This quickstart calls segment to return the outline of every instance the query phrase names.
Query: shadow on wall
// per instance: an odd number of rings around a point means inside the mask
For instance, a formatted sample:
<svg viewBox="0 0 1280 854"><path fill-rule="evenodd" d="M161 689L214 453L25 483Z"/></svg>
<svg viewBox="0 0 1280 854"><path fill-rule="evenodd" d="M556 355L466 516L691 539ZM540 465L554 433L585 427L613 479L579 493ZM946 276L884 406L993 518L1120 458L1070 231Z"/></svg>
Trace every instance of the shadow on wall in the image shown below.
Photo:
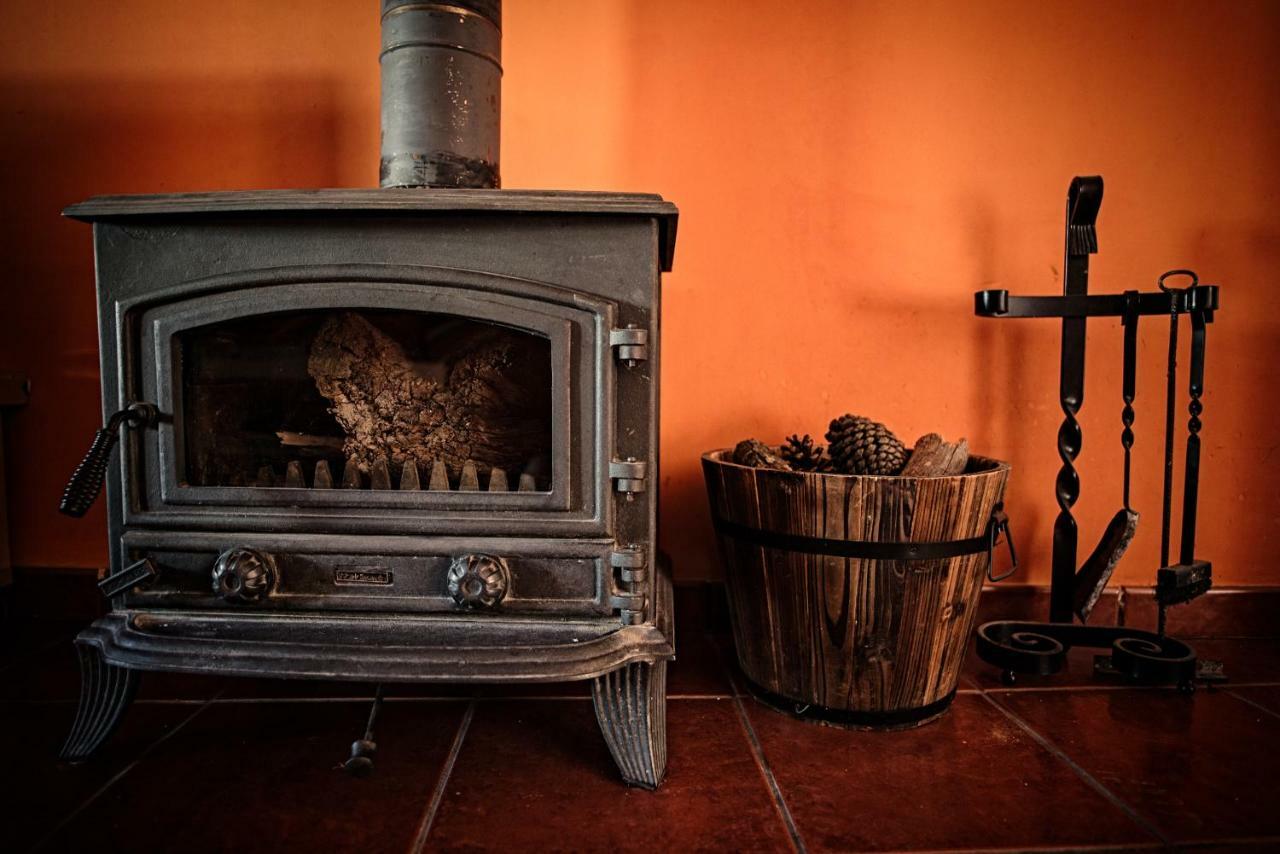
<svg viewBox="0 0 1280 854"><path fill-rule="evenodd" d="M888 333L892 339L910 343L924 361L942 366L952 375L966 378L964 385L948 384L946 405L922 422L902 377L893 367L861 378L846 401L832 401L829 418L851 407L858 411L857 401L876 401L882 418L909 444L924 432L941 431L950 438L966 437L975 453L998 456L1025 433L1024 410L1028 404L1042 410L1052 408L1056 387L1056 362L1028 348L1033 331L1010 324L993 330L994 322L972 317L972 299L931 299L920 296L850 292L844 304L830 306L831 313ZM661 491L661 537L663 550L676 557L676 579L685 580L720 576L701 466L671 465L664 458ZM786 402L763 393L743 399L708 398L700 416L700 432L711 438L704 451L730 446L750 435L775 445L791 432L810 432L821 442L826 421L795 423L796 413ZM1042 481L1014 476L1005 503L1014 521L1022 566L1017 581L1041 565L1047 573L1051 527L1056 509L1052 502L1052 478ZM874 363L876 356L865 352L867 345L854 336L831 346L846 349L851 365ZM1043 456L1055 458L1052 424L1045 428ZM1054 388L1045 389L1026 378L1042 374ZM979 377L968 400L962 396L970 377ZM1048 395L1042 408L1033 400L1042 390ZM750 340L752 331L744 329L742 335ZM894 361L881 353L883 362Z"/></svg>
<svg viewBox="0 0 1280 854"><path fill-rule="evenodd" d="M0 201L4 222L0 237L5 315L0 326L0 366L28 373L32 384L31 404L13 418L7 435L10 451L9 484L14 564L30 566L95 566L105 562L105 516L100 503L84 522L64 518L55 511L64 483L101 421L91 234L87 225L62 219L61 208L92 195L260 187L316 187L336 184L335 130L344 120L334 105L333 86L313 78L180 79L167 81L92 78L78 79L11 79L0 81Z"/></svg>
<svg viewBox="0 0 1280 854"><path fill-rule="evenodd" d="M832 415L850 408L885 422L907 440L930 430L968 437L974 449L1012 462L1009 508L1025 566L1015 580L1048 583L1057 457L1059 325L1052 321L992 321L973 317L972 291L990 286L1032 295L1061 292L1062 204L1072 175L1102 173L1109 182L1092 291L1150 289L1164 269L1189 266L1223 287L1224 309L1209 331L1198 552L1214 560L1224 584L1276 584L1276 571L1261 559L1280 544L1275 431L1280 323L1270 289L1280 252L1275 204L1280 127L1267 107L1280 91L1280 65L1269 61L1280 19L1273 7L1237 5L1228 12L1190 5L1094 4L1090 15L1050 4L984 1L975 8L823 2L786 14L763 4L683 4L676 0L627 0L624 185L660 191L681 206L680 247L664 296L662 544L673 555L678 580L719 577L697 455L750 436L775 443L792 431L818 433ZM1077 517L1082 557L1092 547L1121 498L1119 321L1090 323ZM1159 561L1165 324L1146 318L1140 326L1138 423L1134 459L1134 505L1144 518L1113 583L1150 585ZM1186 327L1184 319L1176 459L1180 496L1186 421ZM1169 44L1215 43L1194 66L1168 61Z"/></svg>
<svg viewBox="0 0 1280 854"><path fill-rule="evenodd" d="M1280 217L1273 229L1210 227L1187 237L1203 260L1202 267L1206 283L1222 283L1222 310L1206 330L1205 383L1202 460L1197 548L1198 556L1214 561L1216 577L1246 575L1260 579L1256 583L1280 585L1280 572L1273 557L1280 549L1280 436L1275 419L1280 398L1280 321L1275 305L1276 275L1256 271L1280 271ZM1187 332L1183 333L1184 351L1179 361L1183 369L1176 425L1185 436L1188 400L1185 381ZM1222 561L1230 549L1242 554L1243 559ZM1250 269L1243 268L1240 259L1249 259ZM1182 472L1182 458L1178 458L1178 475Z"/></svg>

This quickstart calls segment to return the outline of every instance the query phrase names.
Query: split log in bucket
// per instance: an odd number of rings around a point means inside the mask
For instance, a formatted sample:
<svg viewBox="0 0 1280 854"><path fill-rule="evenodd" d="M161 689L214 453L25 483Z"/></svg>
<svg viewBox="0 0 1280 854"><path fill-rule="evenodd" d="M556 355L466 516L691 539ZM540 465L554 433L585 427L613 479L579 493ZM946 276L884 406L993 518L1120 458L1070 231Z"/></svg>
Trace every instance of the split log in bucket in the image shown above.
<svg viewBox="0 0 1280 854"><path fill-rule="evenodd" d="M735 465L730 449L707 453L701 458L724 571L739 662L759 699L798 715L843 725L888 728L917 726L943 713L954 695L992 551L1004 520L1000 508L1010 468L1005 462L974 456L963 474L947 477L882 477L780 471Z"/></svg>

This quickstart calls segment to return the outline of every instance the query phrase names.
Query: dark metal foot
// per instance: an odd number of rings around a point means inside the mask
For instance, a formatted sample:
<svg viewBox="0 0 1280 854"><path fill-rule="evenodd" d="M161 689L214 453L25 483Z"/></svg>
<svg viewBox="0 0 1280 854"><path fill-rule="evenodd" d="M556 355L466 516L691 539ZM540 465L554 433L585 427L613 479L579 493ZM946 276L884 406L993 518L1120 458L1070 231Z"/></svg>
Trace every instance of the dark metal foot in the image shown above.
<svg viewBox="0 0 1280 854"><path fill-rule="evenodd" d="M648 789L656 789L664 777L666 766L666 661L652 664L634 663L594 679L592 691L597 718L606 742L625 782Z"/></svg>
<svg viewBox="0 0 1280 854"><path fill-rule="evenodd" d="M1110 654L1095 656L1094 674L1123 679L1134 684L1157 685L1176 685L1194 680L1196 672L1196 655L1191 647L1176 639L1129 627L1076 625L1064 622L991 621L978 627L976 648L980 658L1001 668L1003 684L1010 685L1018 672L1047 676L1063 670L1070 647L1110 649Z"/></svg>
<svg viewBox="0 0 1280 854"><path fill-rule="evenodd" d="M80 662L81 678L81 692L77 714L70 733L60 752L60 759L73 762L85 761L116 731L137 689L138 675L136 671L107 663L96 646L77 642L76 647Z"/></svg>

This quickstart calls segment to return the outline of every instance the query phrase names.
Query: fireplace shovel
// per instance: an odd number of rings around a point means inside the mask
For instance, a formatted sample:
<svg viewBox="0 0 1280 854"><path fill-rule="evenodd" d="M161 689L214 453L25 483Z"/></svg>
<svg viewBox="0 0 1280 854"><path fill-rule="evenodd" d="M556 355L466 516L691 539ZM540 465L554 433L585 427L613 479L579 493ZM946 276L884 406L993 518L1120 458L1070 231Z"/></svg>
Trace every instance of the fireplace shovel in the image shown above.
<svg viewBox="0 0 1280 854"><path fill-rule="evenodd" d="M1074 609L1081 622L1085 623L1110 579L1115 567L1129 546L1136 532L1139 514L1130 507L1130 486L1131 452L1134 436L1131 428L1134 420L1133 404L1136 385L1136 356L1138 313L1138 291L1127 291L1125 312L1122 321L1124 326L1123 383L1122 394L1124 402L1122 413L1123 430L1120 438L1124 450L1122 507L1110 520L1099 543L1077 572L1074 585Z"/></svg>

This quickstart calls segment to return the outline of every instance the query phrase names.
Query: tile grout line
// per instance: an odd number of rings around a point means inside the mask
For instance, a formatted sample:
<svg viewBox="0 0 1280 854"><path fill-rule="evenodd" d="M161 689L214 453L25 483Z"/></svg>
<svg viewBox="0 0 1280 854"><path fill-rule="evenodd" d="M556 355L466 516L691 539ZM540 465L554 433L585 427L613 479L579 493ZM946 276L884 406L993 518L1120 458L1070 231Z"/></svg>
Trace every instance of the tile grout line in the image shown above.
<svg viewBox="0 0 1280 854"><path fill-rule="evenodd" d="M409 850L411 854L421 854L425 849L426 843L447 789L447 785L452 773L474 715L476 702L473 698L468 704L459 725L450 749L426 810L423 815L415 838Z"/></svg>
<svg viewBox="0 0 1280 854"><path fill-rule="evenodd" d="M993 686L982 689L983 693L1006 694L1065 693L1098 693L1144 691L1159 692L1173 692L1178 690L1177 686L1171 685L1123 684L1110 685L1106 684L1064 684L1062 685L1010 686Z"/></svg>
<svg viewBox="0 0 1280 854"><path fill-rule="evenodd" d="M1256 701L1237 693L1233 690L1228 689L1220 691L1258 710L1275 717L1280 717L1280 712L1274 710Z"/></svg>
<svg viewBox="0 0 1280 854"><path fill-rule="evenodd" d="M1171 846L1173 842L1151 822L1142 816L1085 769L1069 757L1066 752L1036 730L1016 713L999 702L989 694L984 692L981 696L1016 725L1041 746L1069 767L1076 775L1105 799L1123 812L1142 828L1150 833L1166 846Z"/></svg>
<svg viewBox="0 0 1280 854"><path fill-rule="evenodd" d="M1272 835L1261 836L1193 838L1179 841L1178 846L1188 847L1229 844L1230 845L1252 845L1267 844L1272 850L1280 846L1280 836Z"/></svg>
<svg viewBox="0 0 1280 854"><path fill-rule="evenodd" d="M775 807L783 821L798 854L806 854L807 848L775 777L764 756L763 749L748 717L741 697L734 697L733 701L742 727L748 739L755 762L769 789L773 798Z"/></svg>
<svg viewBox="0 0 1280 854"><path fill-rule="evenodd" d="M202 705L209 703L222 706L233 705L353 703L369 704L373 697L295 697L281 696L277 697L220 697L210 700L194 698L151 698L134 700L132 706L148 705L157 706ZM592 702L589 695L517 695L417 697L413 696L385 697L383 703L408 704L452 703L535 702ZM733 693L683 693L667 695L669 701L721 701L735 699ZM16 705L76 705L77 699L12 699L0 697L0 703Z"/></svg>
<svg viewBox="0 0 1280 854"><path fill-rule="evenodd" d="M383 702L396 704L431 703L553 702L592 701L591 695L567 694L529 695L511 694L507 695L463 696L385 696ZM218 705L251 704L265 704L370 703L374 697L334 697L280 696L276 697L225 697L212 701ZM716 701L733 699L735 695L727 693L682 693L668 695L667 699L673 701ZM135 700L133 704L166 705L192 705L207 702L199 699L156 698L152 699ZM0 702L39 704L74 704L75 700L0 700Z"/></svg>
<svg viewBox="0 0 1280 854"><path fill-rule="evenodd" d="M131 761L109 779L77 807L56 824L28 850L34 853L44 848L57 834L129 773L159 747L185 728L191 721L212 705L222 692L220 692L207 700L184 719L145 748Z"/></svg>
<svg viewBox="0 0 1280 854"><path fill-rule="evenodd" d="M322 697L280 695L267 697L232 697L219 696L212 700L193 698L141 698L133 700L133 705L201 705L209 701L217 705L288 703L369 703L373 696L344 696ZM1047 685L1030 687L988 687L958 688L956 693L963 695L991 694L1001 695L1074 692L1175 691L1173 686L1125 685ZM385 703L423 703L510 702L591 701L590 695L564 694L530 695L498 695L474 696L459 695L453 696L386 696ZM730 677L731 693L668 693L668 701L732 700L736 697L750 697ZM1263 680L1232 683L1227 686L1209 686L1204 689L1210 692L1230 693L1235 689L1280 687L1280 681ZM0 698L0 702L28 705L76 704L75 698L26 699L22 698Z"/></svg>
<svg viewBox="0 0 1280 854"><path fill-rule="evenodd" d="M1160 842L1141 842L1143 843L1093 844L1066 846L1056 846L970 847L931 849L899 849L883 850L875 849L875 854L1070 854L1094 852L1165 851L1170 847Z"/></svg>
<svg viewBox="0 0 1280 854"><path fill-rule="evenodd" d="M782 820L797 854L806 854L807 849L794 818L786 802L779 785L764 755L763 748L751 724L741 697L740 690L731 668L727 663L722 650L717 647L722 671L733 693L732 699L741 725L749 743L754 760L769 789L777 812Z"/></svg>
<svg viewBox="0 0 1280 854"><path fill-rule="evenodd" d="M1114 685L1080 684L1076 685L995 686L979 689L982 693L1005 694L1022 694L1068 692L1111 692L1134 691L1171 692L1179 690L1175 685L1119 684ZM1233 688L1270 687L1280 687L1280 682L1272 680L1232 682L1228 686L1209 684L1203 686L1206 691L1226 691Z"/></svg>

